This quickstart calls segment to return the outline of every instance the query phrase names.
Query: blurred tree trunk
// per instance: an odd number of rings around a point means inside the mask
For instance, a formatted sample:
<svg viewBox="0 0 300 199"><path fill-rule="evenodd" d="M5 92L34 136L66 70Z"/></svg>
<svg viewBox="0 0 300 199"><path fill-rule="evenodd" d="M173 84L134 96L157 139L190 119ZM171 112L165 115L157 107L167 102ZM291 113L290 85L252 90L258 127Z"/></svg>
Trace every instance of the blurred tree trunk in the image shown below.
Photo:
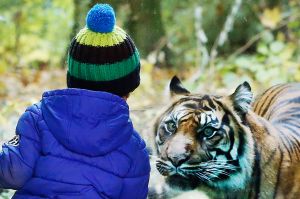
<svg viewBox="0 0 300 199"><path fill-rule="evenodd" d="M73 0L74 11L73 12L73 23L69 39L69 43L67 47L64 55L61 60L61 68L65 68L67 64L66 63L67 58L69 49L69 45L71 41L76 35L79 30L85 25L85 17L87 12L89 8L89 2L87 1L77 0Z"/></svg>
<svg viewBox="0 0 300 199"><path fill-rule="evenodd" d="M70 39L72 39L75 35L76 37L77 32L85 25L85 17L87 12L89 8L89 5L87 1L77 0L73 0L74 4L73 23L72 31L71 32Z"/></svg>
<svg viewBox="0 0 300 199"><path fill-rule="evenodd" d="M17 11L14 15L14 19L13 17L14 21L15 31L14 50L14 54L16 55L15 67L17 68L19 67L20 59L20 54L19 49L20 45L21 29L22 13L21 9L20 11Z"/></svg>
<svg viewBox="0 0 300 199"><path fill-rule="evenodd" d="M117 9L120 5L124 4L125 0L90 0L89 7L90 8L94 6L95 4L99 3L103 3L110 4L116 11Z"/></svg>
<svg viewBox="0 0 300 199"><path fill-rule="evenodd" d="M170 66L170 58L171 54L170 50L167 46L167 42L165 30L162 22L161 11L161 0L130 0L128 2L131 10L128 21L127 26L130 34L133 38L142 56L145 57L151 53L155 56L156 60L156 65L161 66ZM163 56L161 58L161 52Z"/></svg>

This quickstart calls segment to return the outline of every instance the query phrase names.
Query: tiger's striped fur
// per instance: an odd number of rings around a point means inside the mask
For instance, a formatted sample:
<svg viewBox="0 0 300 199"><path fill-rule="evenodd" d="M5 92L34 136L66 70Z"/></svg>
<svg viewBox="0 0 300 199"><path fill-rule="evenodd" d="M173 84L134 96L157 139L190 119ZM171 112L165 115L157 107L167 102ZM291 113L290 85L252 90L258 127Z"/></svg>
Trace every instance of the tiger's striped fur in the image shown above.
<svg viewBox="0 0 300 199"><path fill-rule="evenodd" d="M184 88L176 77L171 80L170 87L173 95L179 96L163 114L159 117L155 126L155 138L158 159L156 165L159 172L165 176L165 185L167 192L163 193L163 197L156 196L152 193L152 198L171 198L187 190L204 191L212 198L281 198L296 199L300 198L300 83L278 85L269 89L256 100L251 109L252 94L250 86L246 83L240 85L231 96L219 96L191 94Z"/></svg>
<svg viewBox="0 0 300 199"><path fill-rule="evenodd" d="M260 165L257 169L261 171L260 186L256 189L263 190L268 188L267 180L271 182L269 186L273 188L266 195L275 198L300 198L300 83L295 83L293 84L283 84L272 87L263 93L254 103L253 108L254 113L249 114L248 119L250 128L252 128L255 133L253 135L258 146L257 151L260 155ZM267 142L270 140L274 140L274 142Z"/></svg>

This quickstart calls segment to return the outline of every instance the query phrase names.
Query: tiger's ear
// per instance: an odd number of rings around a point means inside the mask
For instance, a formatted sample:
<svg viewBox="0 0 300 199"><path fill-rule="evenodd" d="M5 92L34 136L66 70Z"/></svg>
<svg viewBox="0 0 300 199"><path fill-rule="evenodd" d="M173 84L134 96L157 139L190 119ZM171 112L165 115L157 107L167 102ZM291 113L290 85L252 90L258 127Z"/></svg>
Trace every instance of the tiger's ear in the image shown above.
<svg viewBox="0 0 300 199"><path fill-rule="evenodd" d="M171 80L169 86L171 96L180 95L186 95L191 93L185 88L183 86L180 80L177 76L174 76Z"/></svg>
<svg viewBox="0 0 300 199"><path fill-rule="evenodd" d="M236 111L241 114L243 115L247 113L250 110L252 101L253 99L253 93L251 92L251 88L248 82L244 82L244 83L239 85L236 89L235 91L230 97L233 103L233 105Z"/></svg>

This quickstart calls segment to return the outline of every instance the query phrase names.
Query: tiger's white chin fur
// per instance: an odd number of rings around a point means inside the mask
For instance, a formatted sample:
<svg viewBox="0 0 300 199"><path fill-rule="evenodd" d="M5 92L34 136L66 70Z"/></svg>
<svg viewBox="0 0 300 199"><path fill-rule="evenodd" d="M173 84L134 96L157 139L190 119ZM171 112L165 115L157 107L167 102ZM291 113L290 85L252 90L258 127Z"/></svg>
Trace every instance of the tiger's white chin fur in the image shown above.
<svg viewBox="0 0 300 199"><path fill-rule="evenodd" d="M197 192L193 191L187 191L189 192L184 192L181 194L173 198L174 199L193 199L197 198L202 199L209 199L209 197L204 193L200 191Z"/></svg>

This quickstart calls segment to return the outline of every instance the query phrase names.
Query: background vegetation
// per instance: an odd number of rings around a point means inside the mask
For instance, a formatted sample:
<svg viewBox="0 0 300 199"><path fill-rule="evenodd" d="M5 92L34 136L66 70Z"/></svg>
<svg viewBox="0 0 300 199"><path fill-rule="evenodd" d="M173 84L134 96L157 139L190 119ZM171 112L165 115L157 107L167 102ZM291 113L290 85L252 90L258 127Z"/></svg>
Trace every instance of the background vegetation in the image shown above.
<svg viewBox="0 0 300 199"><path fill-rule="evenodd" d="M84 26L86 12L93 5L98 2L110 3L115 7L118 25L122 27L132 36L142 55L142 85L133 95L129 101L135 124L140 131L144 132L142 127L150 121L155 116L156 108L161 105L161 97L167 81L175 73L185 80L185 85L194 91L228 93L239 83L245 80L250 82L256 93L272 85L285 82L300 81L300 0L229 0L225 1L215 0L113 0L107 1L83 0L0 0L0 7L0 140L7 141L14 133L14 128L20 114L25 110L26 106L38 101L43 91L53 89L65 87L65 58L71 38ZM5 192L2 197L9 198L12 192ZM144 138L148 139L146 131Z"/></svg>

